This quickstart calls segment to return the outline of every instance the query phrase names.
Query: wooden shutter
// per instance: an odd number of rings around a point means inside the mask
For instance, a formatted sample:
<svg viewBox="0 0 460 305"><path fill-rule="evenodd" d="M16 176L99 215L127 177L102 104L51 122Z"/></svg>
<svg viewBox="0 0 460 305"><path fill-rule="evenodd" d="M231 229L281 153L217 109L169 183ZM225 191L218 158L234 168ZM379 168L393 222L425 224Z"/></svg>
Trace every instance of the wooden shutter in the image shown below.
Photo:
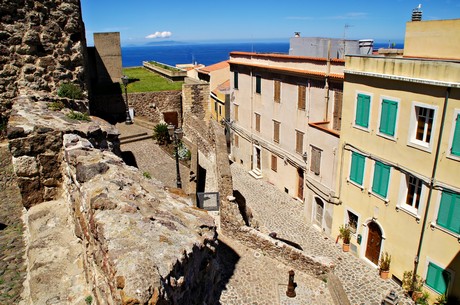
<svg viewBox="0 0 460 305"><path fill-rule="evenodd" d="M275 172L277 172L277 159L276 155L272 154L271 157L271 169Z"/></svg>
<svg viewBox="0 0 460 305"><path fill-rule="evenodd" d="M318 175L320 174L321 156L321 150L315 147L311 147L311 159L310 170L316 174L314 175Z"/></svg>
<svg viewBox="0 0 460 305"><path fill-rule="evenodd" d="M427 275L426 280L426 284L437 292L441 294L445 293L447 290L448 285L450 281L450 273L440 267L430 262L428 265Z"/></svg>
<svg viewBox="0 0 460 305"><path fill-rule="evenodd" d="M303 133L299 131L296 130L296 152L300 154L304 153L303 152Z"/></svg>
<svg viewBox="0 0 460 305"><path fill-rule="evenodd" d="M382 102L382 105L379 132L392 136L394 136L395 132L396 121L397 113L398 103L394 101L384 99Z"/></svg>
<svg viewBox="0 0 460 305"><path fill-rule="evenodd" d="M363 127L368 128L369 124L369 120L370 100L370 96L362 94L358 94L356 113L355 124Z"/></svg>
<svg viewBox="0 0 460 305"><path fill-rule="evenodd" d="M235 134L234 137L234 145L235 147L239 147L239 136Z"/></svg>
<svg viewBox="0 0 460 305"><path fill-rule="evenodd" d="M456 118L455 123L454 135L452 141L451 152L453 155L460 156L460 114L458 114Z"/></svg>
<svg viewBox="0 0 460 305"><path fill-rule="evenodd" d="M391 167L380 162L376 161L375 164L374 169L374 173L372 189L373 192L385 198L387 197L389 182L390 168Z"/></svg>
<svg viewBox="0 0 460 305"><path fill-rule="evenodd" d="M281 92L279 91L281 90L280 86L281 84L279 80L274 80L274 102L275 102L279 103L280 101L280 96Z"/></svg>
<svg viewBox="0 0 460 305"><path fill-rule="evenodd" d="M306 106L306 87L303 85L299 85L298 88L298 109L301 110L305 110Z"/></svg>
<svg viewBox="0 0 460 305"><path fill-rule="evenodd" d="M360 185L364 184L363 183L363 179L365 166L365 157L362 155L358 153L353 152L352 154L351 167L350 176L350 180Z"/></svg>
<svg viewBox="0 0 460 305"><path fill-rule="evenodd" d="M342 106L343 96L343 92L339 91L334 91L334 101L333 120L333 129L337 131L341 131L341 124Z"/></svg>
<svg viewBox="0 0 460 305"><path fill-rule="evenodd" d="M239 113L238 114L239 107L238 105L234 105L234 121L237 122L239 118L238 119Z"/></svg>
<svg viewBox="0 0 460 305"><path fill-rule="evenodd" d="M276 121L273 121L274 125L274 132L273 139L275 143L279 143L280 129L280 123Z"/></svg>
<svg viewBox="0 0 460 305"><path fill-rule="evenodd" d="M460 194L455 194L448 192L443 192L442 194L441 201L438 213L437 224L455 233L460 234Z"/></svg>
<svg viewBox="0 0 460 305"><path fill-rule="evenodd" d="M255 127L256 131L260 132L260 114L257 114L256 112L255 117Z"/></svg>

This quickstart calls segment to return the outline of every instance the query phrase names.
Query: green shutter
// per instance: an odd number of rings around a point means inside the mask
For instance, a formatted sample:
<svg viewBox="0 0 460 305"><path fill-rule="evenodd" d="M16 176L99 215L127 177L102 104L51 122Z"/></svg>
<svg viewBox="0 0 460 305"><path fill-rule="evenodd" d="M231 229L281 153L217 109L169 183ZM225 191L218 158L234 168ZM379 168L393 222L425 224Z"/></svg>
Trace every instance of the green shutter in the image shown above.
<svg viewBox="0 0 460 305"><path fill-rule="evenodd" d="M365 164L365 158L364 156L354 152L352 154L351 167L350 176L350 180L360 185L364 184L363 183L363 180Z"/></svg>
<svg viewBox="0 0 460 305"><path fill-rule="evenodd" d="M358 94L357 102L356 115L355 124L366 128L369 126L369 120L370 100L370 96L362 94Z"/></svg>
<svg viewBox="0 0 460 305"><path fill-rule="evenodd" d="M375 163L373 180L372 191L377 194L385 198L387 197L389 181L390 170L390 166L384 164L380 162L376 161Z"/></svg>
<svg viewBox="0 0 460 305"><path fill-rule="evenodd" d="M256 93L261 93L261 78L260 76L256 76Z"/></svg>
<svg viewBox="0 0 460 305"><path fill-rule="evenodd" d="M437 220L437 224L455 233L460 234L460 194L455 194L447 192L443 192L442 194Z"/></svg>
<svg viewBox="0 0 460 305"><path fill-rule="evenodd" d="M426 284L437 292L441 294L445 293L447 289L450 279L450 274L446 271L444 270L440 267L430 262L428 266L428 268L426 280Z"/></svg>
<svg viewBox="0 0 460 305"><path fill-rule="evenodd" d="M453 155L460 156L460 114L458 114L456 120L455 125L454 134L452 142L451 152Z"/></svg>
<svg viewBox="0 0 460 305"><path fill-rule="evenodd" d="M396 123L397 111L398 103L394 101L388 100L383 100L382 103L381 115L379 131L382 133L392 136L394 136Z"/></svg>
<svg viewBox="0 0 460 305"><path fill-rule="evenodd" d="M237 89L238 89L238 71L234 71L234 88Z"/></svg>

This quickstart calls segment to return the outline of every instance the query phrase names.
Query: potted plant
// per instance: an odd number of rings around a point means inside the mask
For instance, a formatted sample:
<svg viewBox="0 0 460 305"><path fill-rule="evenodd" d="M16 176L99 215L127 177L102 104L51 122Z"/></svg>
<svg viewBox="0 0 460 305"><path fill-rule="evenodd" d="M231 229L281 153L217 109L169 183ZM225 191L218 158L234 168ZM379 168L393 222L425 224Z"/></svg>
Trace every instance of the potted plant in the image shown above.
<svg viewBox="0 0 460 305"><path fill-rule="evenodd" d="M388 279L389 277L389 272L391 260L391 255L388 254L388 252L385 252L382 256L379 263L380 273L380 277L383 279Z"/></svg>
<svg viewBox="0 0 460 305"><path fill-rule="evenodd" d="M414 301L419 298L423 295L422 291L423 281L420 276L416 274L414 278L413 273L412 271L405 271L403 274L402 286L403 288Z"/></svg>
<svg viewBox="0 0 460 305"><path fill-rule="evenodd" d="M440 295L436 298L436 300L434 304L440 305L444 305L447 304L447 297L445 293Z"/></svg>
<svg viewBox="0 0 460 305"><path fill-rule="evenodd" d="M428 298L429 300L429 293L427 291L423 291L419 297L415 300L415 304L424 305L429 305Z"/></svg>
<svg viewBox="0 0 460 305"><path fill-rule="evenodd" d="M351 236L351 230L348 225L343 226L343 224L339 229L339 236L343 241L343 247L342 247L344 252L349 252Z"/></svg>

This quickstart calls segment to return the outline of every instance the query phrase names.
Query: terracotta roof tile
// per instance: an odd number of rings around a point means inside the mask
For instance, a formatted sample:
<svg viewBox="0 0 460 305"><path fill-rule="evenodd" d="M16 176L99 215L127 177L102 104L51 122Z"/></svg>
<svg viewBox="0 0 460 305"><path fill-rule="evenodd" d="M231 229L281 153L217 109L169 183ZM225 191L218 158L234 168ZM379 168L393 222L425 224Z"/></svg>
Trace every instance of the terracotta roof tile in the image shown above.
<svg viewBox="0 0 460 305"><path fill-rule="evenodd" d="M204 67L200 69L198 69L198 71L204 73L208 74L211 72L225 68L229 66L228 60L227 60L215 64Z"/></svg>

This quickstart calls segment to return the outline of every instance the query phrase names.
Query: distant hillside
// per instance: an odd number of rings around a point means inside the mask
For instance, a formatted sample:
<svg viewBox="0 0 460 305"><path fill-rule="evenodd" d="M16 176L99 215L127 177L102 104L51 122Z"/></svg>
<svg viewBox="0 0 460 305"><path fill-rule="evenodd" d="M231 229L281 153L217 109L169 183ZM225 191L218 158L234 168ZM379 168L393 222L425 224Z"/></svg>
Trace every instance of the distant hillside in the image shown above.
<svg viewBox="0 0 460 305"><path fill-rule="evenodd" d="M184 42L169 40L158 40L156 41L152 41L148 43L144 44L147 46L150 46L155 45L153 46L163 45L161 46L168 45L176 45L185 44Z"/></svg>

